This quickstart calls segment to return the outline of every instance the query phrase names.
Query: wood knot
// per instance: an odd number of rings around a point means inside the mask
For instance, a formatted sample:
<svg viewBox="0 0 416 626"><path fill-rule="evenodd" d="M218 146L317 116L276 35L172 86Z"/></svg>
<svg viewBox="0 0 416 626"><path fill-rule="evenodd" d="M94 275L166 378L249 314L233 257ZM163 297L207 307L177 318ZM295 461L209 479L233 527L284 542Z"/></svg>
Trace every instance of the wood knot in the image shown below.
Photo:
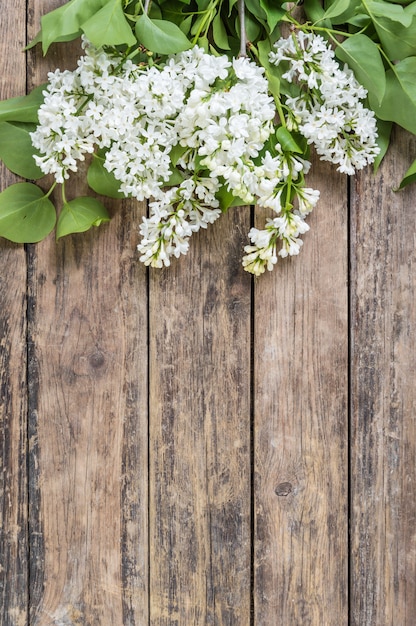
<svg viewBox="0 0 416 626"><path fill-rule="evenodd" d="M289 482L281 482L275 489L275 494L278 496L285 496L289 495L292 491L292 484Z"/></svg>
<svg viewBox="0 0 416 626"><path fill-rule="evenodd" d="M92 368L97 369L101 368L104 364L105 362L105 358L102 352L96 351L98 352L93 353L89 358L89 362Z"/></svg>

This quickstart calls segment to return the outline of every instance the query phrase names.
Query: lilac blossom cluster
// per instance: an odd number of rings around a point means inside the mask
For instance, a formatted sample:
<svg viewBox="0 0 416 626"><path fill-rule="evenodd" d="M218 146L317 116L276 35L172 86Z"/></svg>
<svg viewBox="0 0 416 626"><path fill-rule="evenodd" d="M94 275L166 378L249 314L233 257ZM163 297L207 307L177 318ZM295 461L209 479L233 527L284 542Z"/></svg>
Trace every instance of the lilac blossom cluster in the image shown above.
<svg viewBox="0 0 416 626"><path fill-rule="evenodd" d="M210 55L197 47L169 57L162 66L138 65L130 60L94 47L83 39L84 54L73 72L57 70L49 75L49 81L39 113L39 125L31 135L33 145L40 153L34 159L45 174L51 174L62 184L86 157L97 149L102 152L104 167L119 183L119 192L140 201L150 199L148 217L144 217L140 228L141 240L138 246L141 261L147 265L161 267L170 265L171 259L187 252L192 234L214 222L221 215L220 198L224 190L242 204L256 204L272 213L263 230L252 228L249 233L250 245L245 246L244 269L257 276L273 268L279 257L298 254L302 244L300 236L310 230L304 219L318 202L320 192L305 186L305 177L311 164L297 153L283 148L275 134L277 117L275 103L269 92L264 70L249 59ZM374 118L359 102L366 94L348 69L340 70L323 38L300 33L286 40L279 40L270 56L271 63L290 62L284 78L306 86L297 98L288 98L286 102L291 111L284 123L299 130L323 157L340 165L339 169L348 173L372 160L376 154Z"/></svg>
<svg viewBox="0 0 416 626"><path fill-rule="evenodd" d="M297 83L301 88L300 95L286 98L286 105L288 109L288 123L292 129L298 130L316 150L322 159L338 165L338 170L349 175L373 162L378 153L376 120L373 112L365 107L361 101L367 96L367 91L359 84L350 68L346 64L342 70L335 59L334 53L327 42L319 35L298 31L286 39L282 38L278 40L269 56L270 62L276 65L286 63L289 67L282 75L289 83Z"/></svg>

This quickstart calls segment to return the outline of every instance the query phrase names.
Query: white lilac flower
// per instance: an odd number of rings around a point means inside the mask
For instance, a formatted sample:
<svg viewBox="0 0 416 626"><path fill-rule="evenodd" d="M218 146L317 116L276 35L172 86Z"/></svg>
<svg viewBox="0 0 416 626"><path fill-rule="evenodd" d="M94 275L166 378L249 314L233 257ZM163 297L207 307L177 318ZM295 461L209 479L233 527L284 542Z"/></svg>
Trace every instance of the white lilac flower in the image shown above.
<svg viewBox="0 0 416 626"><path fill-rule="evenodd" d="M316 205L319 199L320 195L320 191L314 189L300 186L296 189L297 207L297 213L302 217L304 217L310 213Z"/></svg>
<svg viewBox="0 0 416 626"><path fill-rule="evenodd" d="M220 216L219 202L215 196L219 188L219 180L211 178L186 179L179 187L173 187L164 192L161 199L150 203L150 214L149 218L144 217L140 229L142 239L137 247L141 255L140 259L144 264L159 268L170 265L172 256L177 257L188 252L189 244L189 239L193 233L213 222Z"/></svg>
<svg viewBox="0 0 416 626"><path fill-rule="evenodd" d="M272 122L276 114L273 100L268 94L268 84L263 70L245 58L235 60L227 65L222 57L217 57L219 84L214 83L209 88L201 89L197 87L192 90L178 118L176 128L180 143L184 147L196 148L199 156L203 156L202 165L206 166L214 177L223 176L226 168L241 168L244 162L258 156L273 129ZM228 71L224 77L225 67Z"/></svg>
<svg viewBox="0 0 416 626"><path fill-rule="evenodd" d="M37 164L45 174L52 173L58 182L62 182L69 177L69 171L77 171L77 161L85 159L85 153L91 153L94 149L94 142L85 119L82 115L77 115L78 108L85 103L86 99L82 91L78 76L68 71L62 72L57 70L49 75L50 87L44 91L44 101L38 111L39 123L37 128L31 135L32 145L41 152L41 156L33 155Z"/></svg>
<svg viewBox="0 0 416 626"><path fill-rule="evenodd" d="M282 38L275 44L275 51L271 52L269 58L271 62L277 65L283 62L289 67L282 76L290 82L295 82L302 88L298 97L288 97L286 102L289 112L289 127L300 131L310 144L314 145L322 160L330 161L338 166L339 171L351 174L373 162L378 153L376 120L373 112L363 106L362 101L368 92L359 84L350 68L346 64L342 70L335 59L333 51L322 37L312 33L306 34L301 31L286 39Z"/></svg>
<svg viewBox="0 0 416 626"><path fill-rule="evenodd" d="M105 150L104 166L120 181L120 192L141 200L151 197L162 198L162 188L170 178L172 167L169 153L176 144L195 149L188 155L187 170L197 157L207 157L206 166L215 180L220 174L221 167L242 168L245 160L257 157L271 133L275 110L262 69L247 59L228 60L226 56L216 57L197 47L169 58L163 68L138 66L130 61L122 62L119 57L95 48L83 39L84 52L75 71L51 74L45 101L40 110L40 125L32 136L33 144L42 152L37 161L45 173L53 173L60 183L77 169L77 161L84 158L84 153L93 151L95 146Z"/></svg>
<svg viewBox="0 0 416 626"><path fill-rule="evenodd" d="M190 235L216 220L221 214L217 193L223 187L246 203L256 203L278 216L268 220L264 230L252 229L243 264L246 270L258 275L266 269L271 270L279 256L297 254L302 243L299 237L309 229L303 218L316 206L320 192L304 187L304 177L311 164L298 155L284 151L276 141L272 153L264 146L274 130L275 107L263 70L245 58L230 60L225 57L213 57L197 47L169 58L162 68L141 66L94 48L84 40L85 53L74 72L56 72L50 75L44 103L39 112L39 125L31 139L41 153L37 160L45 173L53 173L60 183L78 168L76 163L97 147L104 151L104 166L120 183L120 192L140 200L153 198L148 219L144 217L140 229L142 239L138 246L141 262L156 267L168 266L172 259L188 252ZM171 149L178 146L184 149L177 162L184 178L180 185L165 189L172 172ZM365 116L363 111L356 121L355 132L365 134ZM333 148L345 168L340 135L333 135L338 143ZM328 127L333 111L328 108L320 114ZM298 101L299 114L309 110L306 102ZM201 174L195 174L197 164L207 169ZM351 75L345 74L346 83L351 84ZM353 157L357 162L362 156L357 154Z"/></svg>
<svg viewBox="0 0 416 626"><path fill-rule="evenodd" d="M300 215L287 211L283 215L267 220L265 228L261 230L253 227L248 234L251 241L251 245L247 245L244 249L247 254L243 258L243 266L245 270L257 276L261 275L266 269L271 271L277 262L278 256L283 257L295 255L299 254L300 249L304 242L298 236L307 232L309 227ZM277 252L277 245L280 240L283 246Z"/></svg>

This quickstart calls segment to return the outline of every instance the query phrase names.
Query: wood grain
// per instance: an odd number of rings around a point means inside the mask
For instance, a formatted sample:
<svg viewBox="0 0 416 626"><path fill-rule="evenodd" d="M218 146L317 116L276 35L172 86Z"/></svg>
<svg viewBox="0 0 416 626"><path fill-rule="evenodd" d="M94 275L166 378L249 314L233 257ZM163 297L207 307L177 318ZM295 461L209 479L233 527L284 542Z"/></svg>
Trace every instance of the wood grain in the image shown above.
<svg viewBox="0 0 416 626"><path fill-rule="evenodd" d="M29 287L30 305L30 425L33 442L31 529L32 560L31 593L31 623L37 626L56 625L147 624L148 589L147 468L147 273L137 262L137 225L143 206L126 203L116 209L111 224L55 242L52 236L31 250ZM32 82L41 83L48 67L74 65L78 47L55 46L47 60L41 60L39 50L35 55ZM32 3L30 13L33 18L31 33L36 32L40 15L63 2ZM89 192L75 177L69 188L70 197Z"/></svg>
<svg viewBox="0 0 416 626"><path fill-rule="evenodd" d="M279 261L273 272L258 279L255 285L254 377L255 479L255 606L254 623L259 626L339 626L348 624L347 595L348 583L347 520L348 465L347 452L348 425L347 264L347 222L346 181L328 166L318 163L309 181L311 186L321 190L320 202L308 220L312 230L304 236L304 245L299 257ZM265 218L258 211L259 228Z"/></svg>
<svg viewBox="0 0 416 626"><path fill-rule="evenodd" d="M253 282L240 265L250 221L249 209L233 210L205 232L193 236L189 253L164 271L146 270L137 260L138 223L146 207L130 202L111 205L112 224L56 242L52 238L29 248L0 241L0 450L0 625L9 626L413 626L416 613L416 445L414 373L416 369L415 322L415 186L397 194L392 190L415 155L416 139L395 130L392 147L375 179L370 170L356 175L351 184L350 242L348 248L347 181L327 165L316 163L310 181L322 194L299 258L280 260L274 271ZM38 31L40 15L62 4L64 0L17 0L0 11L1 98L25 93L26 79L29 87L44 81L48 68L75 66L79 44L53 46L45 60L37 49L29 54L28 74L23 54L27 18L30 37ZM70 197L88 191L74 177L67 192ZM2 168L1 189L17 180Z"/></svg>
<svg viewBox="0 0 416 626"><path fill-rule="evenodd" d="M416 442L414 373L416 369L415 238L416 226L414 185L399 193L393 191L414 157L416 145L415 138L404 132L396 131L390 154L384 161L377 179L363 174L357 177L352 196L352 282L351 321L352 343L352 399L351 482L352 504L351 527L352 549L352 625L357 626L410 626L414 624L416 612L416 466Z"/></svg>
<svg viewBox="0 0 416 626"><path fill-rule="evenodd" d="M26 257L24 247L0 239L0 623L5 626L27 626L28 588L28 511L26 454L27 446L26 333ZM26 84L25 58L22 50L25 45L26 3L19 0L5 10L0 10L0 63L2 79L0 86L0 99L24 95ZM18 180L0 164L0 191Z"/></svg>
<svg viewBox="0 0 416 626"><path fill-rule="evenodd" d="M151 625L163 626L248 625L250 621L250 280L241 267L242 242L249 227L247 208L225 215L205 232L193 236L189 254L164 271L151 271L150 296L150 482Z"/></svg>

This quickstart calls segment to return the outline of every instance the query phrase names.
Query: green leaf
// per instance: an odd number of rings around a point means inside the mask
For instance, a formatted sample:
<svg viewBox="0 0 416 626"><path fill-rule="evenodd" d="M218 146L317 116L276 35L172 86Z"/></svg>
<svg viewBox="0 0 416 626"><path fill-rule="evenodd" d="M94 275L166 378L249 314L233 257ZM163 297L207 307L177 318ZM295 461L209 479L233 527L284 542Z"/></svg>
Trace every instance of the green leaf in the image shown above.
<svg viewBox="0 0 416 626"><path fill-rule="evenodd" d="M181 172L181 171L176 168L173 168L172 172L167 182L164 183L165 186L168 187L179 185L183 182L184 178L184 177Z"/></svg>
<svg viewBox="0 0 416 626"><path fill-rule="evenodd" d="M107 4L109 0L71 0L60 7L44 15L41 19L41 34L43 54L45 55L50 45L54 42L65 40L76 37L80 30L81 26L85 22Z"/></svg>
<svg viewBox="0 0 416 626"><path fill-rule="evenodd" d="M228 17L232 16L231 15L232 10L235 4L236 4L238 0L229 0L229 8Z"/></svg>
<svg viewBox="0 0 416 626"><path fill-rule="evenodd" d="M186 36L190 31L192 24L193 17L194 16L190 15L181 22L179 26L181 30L185 35Z"/></svg>
<svg viewBox="0 0 416 626"><path fill-rule="evenodd" d="M259 21L265 25L267 17L265 12L260 5L259 0L244 0L245 4L246 12L249 11Z"/></svg>
<svg viewBox="0 0 416 626"><path fill-rule="evenodd" d="M279 102L280 98L281 90L281 86L280 79L267 70L266 71L266 77L268 81L268 84L269 90L276 102Z"/></svg>
<svg viewBox="0 0 416 626"><path fill-rule="evenodd" d="M223 22L220 14L217 14L214 19L212 23L213 33L213 38L215 43L220 49L225 50L230 50L227 33Z"/></svg>
<svg viewBox="0 0 416 626"><path fill-rule="evenodd" d="M401 182L399 186L396 190L400 190L411 183L416 181L416 159L409 168L406 173Z"/></svg>
<svg viewBox="0 0 416 626"><path fill-rule="evenodd" d="M378 47L370 38L362 34L357 34L346 39L343 43L339 44L336 50L337 57L348 64L353 71L357 79L378 102L380 104L384 96L386 85L384 66Z"/></svg>
<svg viewBox="0 0 416 626"><path fill-rule="evenodd" d="M324 12L323 18L327 19L331 19L337 17L345 12L349 8L350 4L350 0L336 0L331 3L329 7Z"/></svg>
<svg viewBox="0 0 416 626"><path fill-rule="evenodd" d="M357 11L361 6L361 0L355 0L353 1L349 0L335 0L328 8L325 13L323 18L330 19L333 24L343 24L349 21L355 15Z"/></svg>
<svg viewBox="0 0 416 626"><path fill-rule="evenodd" d="M119 199L125 197L124 194L119 191L120 181L115 178L113 174L104 167L104 158L99 154L94 154L93 159L87 173L87 180L88 184L96 193L110 197Z"/></svg>
<svg viewBox="0 0 416 626"><path fill-rule="evenodd" d="M183 51L189 49L192 45L191 43L177 25L165 20L151 20L145 13L139 17L136 23L136 35L138 39L148 50L162 54L171 54Z"/></svg>
<svg viewBox="0 0 416 626"><path fill-rule="evenodd" d="M133 46L137 43L130 26L124 14L122 6L122 0L109 0L103 8L93 15L86 21L81 24L82 29L87 38L95 47L99 48L105 45L111 45L115 46L125 44L129 46Z"/></svg>
<svg viewBox="0 0 416 626"><path fill-rule="evenodd" d="M153 19L163 19L161 8L153 2L150 5L148 12L148 16L152 18ZM175 10L175 14L179 22L182 18L183 17L179 15L178 16L176 11ZM163 10L166 12L172 13L169 6L168 8Z"/></svg>
<svg viewBox="0 0 416 626"><path fill-rule="evenodd" d="M62 237L72 233L85 232L93 226L98 226L103 223L111 221L106 209L100 201L94 198L88 197L80 197L64 204L58 219L56 237L57 240Z"/></svg>
<svg viewBox="0 0 416 626"><path fill-rule="evenodd" d="M46 88L46 84L43 84L33 90L30 94L5 100L0 102L0 121L19 122L31 122L38 123L38 111L40 106L44 100L43 92Z"/></svg>
<svg viewBox="0 0 416 626"><path fill-rule="evenodd" d="M35 126L31 124L23 125L24 124L17 125L7 122L0 122L0 157L8 168L8 169L24 178L31 179L37 179L42 178L44 174L41 169L37 166L33 157L34 153L39 154L33 147L29 133L34 130Z"/></svg>
<svg viewBox="0 0 416 626"><path fill-rule="evenodd" d="M260 5L266 15L266 21L271 33L280 21L283 16L286 12L280 7L282 6L277 6L275 0L260 0Z"/></svg>
<svg viewBox="0 0 416 626"><path fill-rule="evenodd" d="M362 3L365 8L373 20L376 28L378 24L382 23L379 19L397 22L406 27L410 26L412 18L403 8L402 6L396 5L385 1L381 2L376 0L364 0Z"/></svg>
<svg viewBox="0 0 416 626"><path fill-rule="evenodd" d="M54 228L56 220L56 214L54 206L41 189L32 183L17 183L5 189L0 195L0 236L17 243L35 243L45 238Z"/></svg>
<svg viewBox="0 0 416 626"><path fill-rule="evenodd" d="M371 108L380 119L387 121L393 121L416 135L416 57L411 57L398 63L391 69L386 72L386 91L381 105L373 98L369 98Z"/></svg>
<svg viewBox="0 0 416 626"><path fill-rule="evenodd" d="M416 55L416 27L415 6L412 5L404 9L400 6L391 4L387 2L370 2L367 0L364 4L372 20L378 36L385 51L391 60L401 60L407 57Z"/></svg>
<svg viewBox="0 0 416 626"><path fill-rule="evenodd" d="M299 145L289 131L285 127L281 126L276 130L276 137L281 146L282 150L285 152L303 153L303 149Z"/></svg>
<svg viewBox="0 0 416 626"><path fill-rule="evenodd" d="M219 203L219 207L224 214L230 207L243 206L248 204L242 200L242 199L236 196L223 185L216 194L216 198L218 199Z"/></svg>
<svg viewBox="0 0 416 626"><path fill-rule="evenodd" d="M199 29L202 28L204 24L204 14L200 14L195 16L196 17L195 21L194 21L190 32L192 36L193 35L199 34L203 31Z"/></svg>
<svg viewBox="0 0 416 626"><path fill-rule="evenodd" d="M207 53L209 52L211 47L209 41L207 37L204 36L200 36L197 41L197 45L202 48L203 48L204 52Z"/></svg>
<svg viewBox="0 0 416 626"><path fill-rule="evenodd" d="M280 101L281 94L294 96L299 94L300 90L299 86L293 83L293 84L282 78L282 75L285 71L283 64L277 66L269 62L268 56L271 48L269 41L265 40L257 42L257 46L260 64L264 67L269 86L269 90L275 99L276 103Z"/></svg>
<svg viewBox="0 0 416 626"><path fill-rule="evenodd" d="M377 129L378 133L377 144L380 149L380 151L375 160L373 165L373 169L374 173L376 173L386 153L390 143L390 138L392 127L392 122L385 121L378 119L377 122Z"/></svg>
<svg viewBox="0 0 416 626"><path fill-rule="evenodd" d="M361 30L362 29L363 30L368 27L371 23L371 19L369 15L364 13L358 13L358 14L348 19L348 24L349 24L356 27Z"/></svg>
<svg viewBox="0 0 416 626"><path fill-rule="evenodd" d="M269 69L275 66L270 63L269 58L269 54L272 49L272 47L269 40L267 39L258 42L257 45L258 52L260 64L265 68Z"/></svg>
<svg viewBox="0 0 416 626"><path fill-rule="evenodd" d="M304 4L303 8L308 19L310 21L313 23L318 23L319 21L320 26L331 27L329 20L325 20L324 17L325 12L322 6L321 0L307 0Z"/></svg>
<svg viewBox="0 0 416 626"><path fill-rule="evenodd" d="M190 148L182 146L179 144L175 144L177 145L173 146L170 152L170 158L173 166L175 167L177 164L179 160L189 149Z"/></svg>
<svg viewBox="0 0 416 626"><path fill-rule="evenodd" d="M61 43L70 42L81 37L82 33L81 29L76 31L65 35L57 36L52 43ZM26 49L28 50L36 45L40 41L42 41L42 33L40 32L35 40L28 45Z"/></svg>
<svg viewBox="0 0 416 626"><path fill-rule="evenodd" d="M256 41L260 34L261 30L261 26L258 20L250 13L246 11L245 18L245 25L248 41L252 42ZM237 34L240 34L240 24L239 19L237 16L235 26Z"/></svg>
<svg viewBox="0 0 416 626"><path fill-rule="evenodd" d="M25 51L29 50L34 47L39 43L42 41L42 32L40 29L39 31L35 37L30 41L28 45L24 48L22 49Z"/></svg>

